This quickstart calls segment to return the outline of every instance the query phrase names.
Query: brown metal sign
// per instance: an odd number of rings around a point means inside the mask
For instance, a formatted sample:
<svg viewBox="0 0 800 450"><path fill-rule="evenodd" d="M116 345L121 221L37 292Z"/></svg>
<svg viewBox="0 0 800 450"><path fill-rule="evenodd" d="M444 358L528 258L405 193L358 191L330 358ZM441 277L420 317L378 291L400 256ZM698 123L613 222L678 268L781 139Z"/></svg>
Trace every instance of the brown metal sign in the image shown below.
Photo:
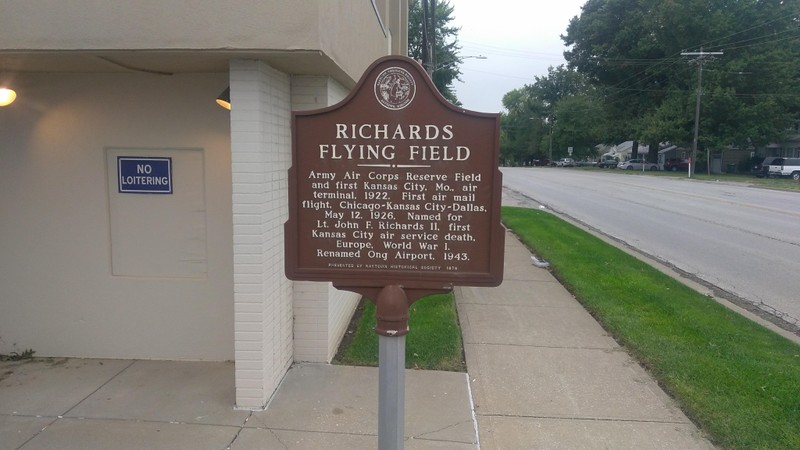
<svg viewBox="0 0 800 450"><path fill-rule="evenodd" d="M420 65L409 58L395 56L379 59L366 72L352 93L343 102L325 109L292 113L292 165L289 172L289 219L286 224L286 277L297 280L332 281L339 286L386 286L391 284L446 289L453 285L496 286L503 280L504 231L500 223L501 175L498 169L499 141L499 115L471 112L450 104L437 91Z"/></svg>

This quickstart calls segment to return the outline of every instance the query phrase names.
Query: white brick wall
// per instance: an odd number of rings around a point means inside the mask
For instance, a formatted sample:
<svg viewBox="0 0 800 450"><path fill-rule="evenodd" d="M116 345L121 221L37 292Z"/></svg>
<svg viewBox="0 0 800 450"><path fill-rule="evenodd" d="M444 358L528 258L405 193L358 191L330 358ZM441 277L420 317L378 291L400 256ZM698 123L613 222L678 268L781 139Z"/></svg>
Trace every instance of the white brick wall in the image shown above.
<svg viewBox="0 0 800 450"><path fill-rule="evenodd" d="M232 195L234 262L234 315L236 375L236 403L239 408L262 408L276 388L292 361L292 283L284 277L283 248L283 225L288 216L287 193L287 171L291 161L290 108L290 79L288 75L275 70L260 61L235 60L230 62L231 112L231 157L233 190Z"/></svg>
<svg viewBox="0 0 800 450"><path fill-rule="evenodd" d="M291 109L310 109L324 107L337 102L346 96L347 90L328 77L302 76L291 77L257 61L237 60L230 63L231 111L231 154L233 193L234 290L236 383L236 402L238 408L259 409L266 404L293 360L302 361L329 362L333 357L359 299L357 294L336 290L328 283L300 282L293 283L284 277L284 247L283 224L288 219L287 177L291 159Z"/></svg>
<svg viewBox="0 0 800 450"><path fill-rule="evenodd" d="M340 342L349 325L351 319L360 299L360 295L347 291L336 290L330 283L328 295L329 300L328 317L328 361L330 361L336 354Z"/></svg>
<svg viewBox="0 0 800 450"><path fill-rule="evenodd" d="M295 308L294 338L295 344L295 361L329 362L335 355L342 337L345 332L360 297L355 293L334 289L330 283L296 282L294 286ZM343 86L331 78L322 76L292 76L292 107L295 111L322 108L335 104L345 98L348 92Z"/></svg>
<svg viewBox="0 0 800 450"><path fill-rule="evenodd" d="M332 79L328 79L328 100L330 105L336 104L345 98L349 93L347 89L339 83Z"/></svg>
<svg viewBox="0 0 800 450"><path fill-rule="evenodd" d="M311 282L294 282L294 298L295 318L294 329L295 351L294 361L329 362L328 312L329 300L328 295L329 283Z"/></svg>

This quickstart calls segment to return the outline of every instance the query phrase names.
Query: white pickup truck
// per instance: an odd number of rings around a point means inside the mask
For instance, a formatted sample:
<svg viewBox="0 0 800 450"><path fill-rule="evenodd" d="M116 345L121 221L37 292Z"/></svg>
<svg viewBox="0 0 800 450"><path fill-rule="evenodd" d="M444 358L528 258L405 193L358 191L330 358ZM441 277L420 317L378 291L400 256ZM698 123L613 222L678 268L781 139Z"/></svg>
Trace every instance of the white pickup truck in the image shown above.
<svg viewBox="0 0 800 450"><path fill-rule="evenodd" d="M766 177L792 177L793 180L800 181L800 158L766 157L761 165L761 176Z"/></svg>

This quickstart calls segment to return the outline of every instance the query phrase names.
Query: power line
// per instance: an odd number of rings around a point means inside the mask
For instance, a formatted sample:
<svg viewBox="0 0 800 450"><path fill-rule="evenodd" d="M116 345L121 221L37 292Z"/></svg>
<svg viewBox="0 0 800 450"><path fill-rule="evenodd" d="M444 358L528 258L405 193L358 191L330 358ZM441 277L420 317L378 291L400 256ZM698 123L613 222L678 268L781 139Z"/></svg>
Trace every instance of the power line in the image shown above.
<svg viewBox="0 0 800 450"><path fill-rule="evenodd" d="M470 48L475 48L482 52L491 53L505 56L518 57L547 57L563 59L563 53L539 52L510 47L499 46L472 41L468 41L462 40L461 43Z"/></svg>
<svg viewBox="0 0 800 450"><path fill-rule="evenodd" d="M795 20L797 15L798 15L798 11L793 11L793 12L784 16L780 16L773 19L736 32L710 41L705 42L698 46L706 48L710 47L715 48L721 48L729 44L723 44L711 45L714 43L740 34L747 33L758 28L764 27L778 21L787 19L790 20Z"/></svg>

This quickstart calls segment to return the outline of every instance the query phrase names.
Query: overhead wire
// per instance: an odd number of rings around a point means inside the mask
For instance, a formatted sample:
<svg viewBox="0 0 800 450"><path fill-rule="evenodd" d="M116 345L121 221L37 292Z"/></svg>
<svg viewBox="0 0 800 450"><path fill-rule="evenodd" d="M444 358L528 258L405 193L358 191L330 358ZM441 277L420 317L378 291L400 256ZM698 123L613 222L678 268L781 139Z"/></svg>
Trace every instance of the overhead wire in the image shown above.
<svg viewBox="0 0 800 450"><path fill-rule="evenodd" d="M604 88L606 92L644 92L660 92L661 90L638 87L662 73L678 64L687 60L679 52L660 58L597 58L601 63L634 66L643 66L643 69L636 72L612 85ZM735 50L755 47L800 38L800 31L796 29L783 30L769 35L765 35L732 41L726 40L770 25L776 22L797 17L797 12L793 12L724 36L707 41L695 47L725 50ZM524 58L549 59L563 61L560 55L549 53L531 51L486 44L470 41L461 41L464 45L463 49L472 49L482 54L487 53L495 55L516 58ZM525 77L478 70L470 70L475 72L496 76L519 79L534 82L536 77ZM796 64L796 61L778 61L760 60L759 64ZM780 95L764 93L760 94L735 94L740 97ZM678 90L678 92L691 92L694 90ZM613 100L618 101L625 101L623 97ZM795 96L791 94L780 94L788 96ZM641 77L649 72L648 76Z"/></svg>
<svg viewBox="0 0 800 450"><path fill-rule="evenodd" d="M723 48L723 44L719 44L715 46L712 46L713 43L741 34L769 25L780 20L789 19L796 19L799 13L797 10L791 13L784 16L780 16L766 22L761 23L745 29L737 31L737 32L708 41L701 44L696 48L704 47L708 47L718 49Z"/></svg>
<svg viewBox="0 0 800 450"><path fill-rule="evenodd" d="M675 64L683 60L679 53L674 55L650 60L644 59L606 59L603 61L632 65L647 65L649 60L653 66L649 69L659 69L657 66L667 62L674 61L661 70L666 70ZM619 87L624 83L634 80L630 85L631 86L645 82L653 78L657 73L653 73L645 78L634 79L646 73L648 68L647 68L616 83L612 86L605 87L605 91L637 91L641 92L654 91L659 91L631 87L627 88ZM765 36L732 42L731 44L737 44L749 42L751 44L734 47L727 47L722 44L718 44L717 47L731 49L739 49L798 38L800 34L796 35L791 35L775 41L774 36ZM768 21L707 42L698 47L703 48L712 44L737 35L770 25L772 23L792 17L791 15L785 15ZM743 97L778 95L779 94L740 94ZM780 34L789 34L799 31L790 29L777 33ZM679 90L679 92L692 92L685 90ZM785 94L785 96L795 96L792 94ZM768 37L774 38L767 41Z"/></svg>

